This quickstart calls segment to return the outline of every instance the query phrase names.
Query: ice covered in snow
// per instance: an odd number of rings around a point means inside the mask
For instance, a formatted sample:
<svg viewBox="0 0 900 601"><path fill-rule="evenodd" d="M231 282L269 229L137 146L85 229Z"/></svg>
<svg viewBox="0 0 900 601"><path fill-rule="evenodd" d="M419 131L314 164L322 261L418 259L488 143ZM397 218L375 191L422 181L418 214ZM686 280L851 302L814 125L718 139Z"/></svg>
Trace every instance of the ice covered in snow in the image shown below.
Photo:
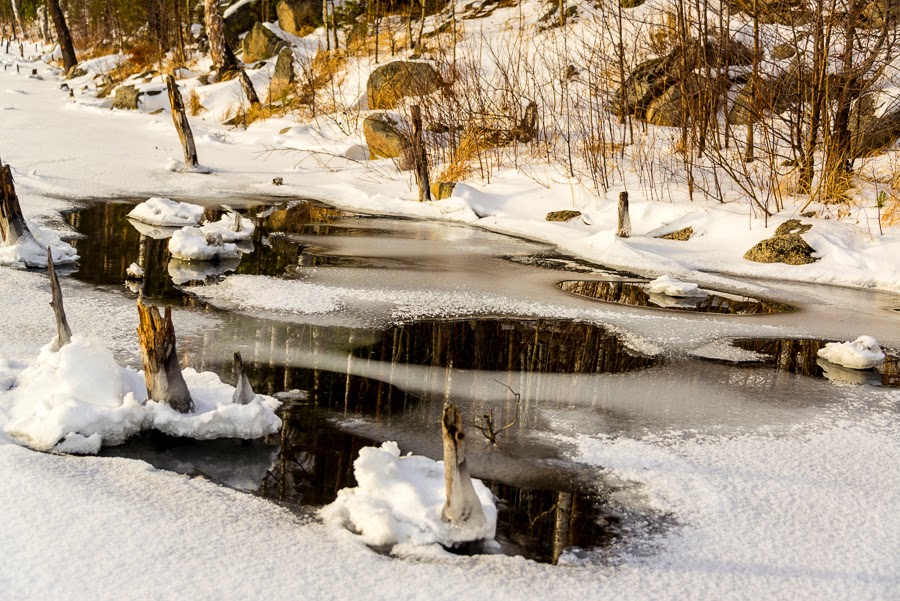
<svg viewBox="0 0 900 601"><path fill-rule="evenodd" d="M828 361L847 368L856 369L868 369L880 366L884 361L885 355L874 337L864 335L851 342L829 343L823 348L818 351L818 356Z"/></svg>
<svg viewBox="0 0 900 601"><path fill-rule="evenodd" d="M233 242L245 240L250 240L255 230L255 226L252 221L244 217L240 217L241 227L240 231L235 231L234 227L237 214L233 213L227 213L217 221L204 223L200 228L204 234L221 235L224 242Z"/></svg>
<svg viewBox="0 0 900 601"><path fill-rule="evenodd" d="M180 227L199 224L204 212L204 208L198 205L178 202L165 198L155 197L137 205L127 216L131 218L152 225L174 227Z"/></svg>
<svg viewBox="0 0 900 601"><path fill-rule="evenodd" d="M32 236L24 235L14 244L10 246L0 246L0 266L5 266L17 268L36 267L47 267L47 248L50 247L52 259L55 265L59 265L75 263L79 258L74 248L66 242L62 241L56 233L30 222L28 226Z"/></svg>
<svg viewBox="0 0 900 601"><path fill-rule="evenodd" d="M481 481L472 478L472 483L484 510L486 521L481 527L454 526L442 520L441 515L445 500L444 464L425 457L408 455L402 458L396 442L388 441L377 447L363 447L354 463L354 474L359 486L340 490L336 500L320 512L329 523L340 525L358 533L367 544L374 546L392 546L400 544L425 545L437 544L451 546L456 543L495 538L497 509L490 491Z"/></svg>
<svg viewBox="0 0 900 601"><path fill-rule="evenodd" d="M225 242L219 233L205 233L200 227L184 227L173 234L169 241L168 248L174 258L184 261L208 261L220 259L231 259L239 257L240 253L234 243Z"/></svg>
<svg viewBox="0 0 900 601"><path fill-rule="evenodd" d="M150 427L170 435L200 439L229 438L256 439L277 432L281 426L281 419L274 414L281 402L269 396L257 395L248 403L243 405L233 402L234 387L222 382L216 373L209 372L198 372L191 368L185 368L183 374L195 405L194 411L187 414L179 413L167 405L151 401L146 404Z"/></svg>
<svg viewBox="0 0 900 601"><path fill-rule="evenodd" d="M126 270L126 274L128 278L138 280L143 278L144 274L144 270L136 263L132 263Z"/></svg>
<svg viewBox="0 0 900 601"><path fill-rule="evenodd" d="M696 283L685 282L668 275L663 275L647 283L646 291L652 294L660 294L675 297L706 297L708 293L700 289Z"/></svg>

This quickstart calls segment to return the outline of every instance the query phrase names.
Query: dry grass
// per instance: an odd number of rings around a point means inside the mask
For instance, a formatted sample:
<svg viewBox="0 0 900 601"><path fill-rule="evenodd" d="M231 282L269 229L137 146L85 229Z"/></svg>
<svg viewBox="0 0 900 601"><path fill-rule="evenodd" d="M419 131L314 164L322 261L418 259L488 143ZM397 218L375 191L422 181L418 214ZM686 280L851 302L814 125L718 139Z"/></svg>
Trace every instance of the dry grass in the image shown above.
<svg viewBox="0 0 900 601"><path fill-rule="evenodd" d="M200 98L195 89L192 89L189 96L189 105L188 109L191 116L197 116L206 110L203 106L201 102Z"/></svg>
<svg viewBox="0 0 900 601"><path fill-rule="evenodd" d="M460 182L470 176L475 169L474 161L484 153L494 147L479 128L470 128L462 135L449 163L445 164L435 178L435 182Z"/></svg>

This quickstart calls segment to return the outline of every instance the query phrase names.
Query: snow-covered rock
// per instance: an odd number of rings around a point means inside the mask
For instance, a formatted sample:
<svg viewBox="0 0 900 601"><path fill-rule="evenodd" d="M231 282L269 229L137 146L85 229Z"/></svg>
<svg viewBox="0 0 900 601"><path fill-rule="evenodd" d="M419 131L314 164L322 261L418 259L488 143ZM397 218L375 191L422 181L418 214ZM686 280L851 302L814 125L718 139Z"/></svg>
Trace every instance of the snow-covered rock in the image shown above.
<svg viewBox="0 0 900 601"><path fill-rule="evenodd" d="M220 234L224 242L233 242L247 240L251 239L255 230L255 226L252 221L244 217L240 217L241 223L241 230L237 231L233 230L237 214L229 213L222 216L218 221L205 223L200 228L204 234Z"/></svg>
<svg viewBox="0 0 900 601"><path fill-rule="evenodd" d="M708 293L698 288L698 284L686 282L677 279L668 275L663 275L651 281L646 286L647 293L656 294L660 294L675 297L705 297Z"/></svg>
<svg viewBox="0 0 900 601"><path fill-rule="evenodd" d="M0 246L0 266L19 268L33 267L38 268L47 266L47 248L50 247L53 264L58 265L71 264L76 262L79 258L74 248L66 242L62 241L55 232L40 227L34 223L28 222L28 227L33 236L26 235L19 239L16 244L9 246Z"/></svg>
<svg viewBox="0 0 900 601"><path fill-rule="evenodd" d="M138 205L127 216L131 218L152 225L174 227L181 227L200 224L205 209L199 205L178 202L165 198L154 197Z"/></svg>
<svg viewBox="0 0 900 601"><path fill-rule="evenodd" d="M869 369L882 365L886 356L874 337L864 335L851 342L833 343L827 343L825 347L818 351L818 356L828 361L847 368L856 369Z"/></svg>
<svg viewBox="0 0 900 601"><path fill-rule="evenodd" d="M354 463L354 473L359 486L340 490L334 503L322 509L321 515L330 523L346 527L358 533L367 544L374 546L392 546L400 544L427 545L436 543L451 546L456 543L495 538L497 509L490 491L480 480L471 479L485 514L485 523L479 527L455 526L442 520L441 513L446 499L443 462L437 462L422 456L400 456L400 450L396 442L388 441L377 447L363 447Z"/></svg>
<svg viewBox="0 0 900 601"><path fill-rule="evenodd" d="M207 261L219 259L237 258L241 255L235 244L224 241L222 236L217 233L206 234L200 227L186 227L174 233L169 241L168 248L173 257L185 261Z"/></svg>

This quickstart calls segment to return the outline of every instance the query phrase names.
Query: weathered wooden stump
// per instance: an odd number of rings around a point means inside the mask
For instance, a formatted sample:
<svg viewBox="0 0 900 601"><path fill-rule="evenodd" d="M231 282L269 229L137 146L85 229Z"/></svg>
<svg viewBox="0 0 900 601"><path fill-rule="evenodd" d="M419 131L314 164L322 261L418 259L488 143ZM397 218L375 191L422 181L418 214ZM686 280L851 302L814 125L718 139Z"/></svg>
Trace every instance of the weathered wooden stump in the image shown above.
<svg viewBox="0 0 900 601"><path fill-rule="evenodd" d="M71 341L72 332L67 322L63 304L63 299L60 286L53 263L51 250L48 246L47 251L47 257L48 273L50 281L52 299L50 304L54 312L57 324L58 335L57 340L57 348L61 348Z"/></svg>
<svg viewBox="0 0 900 601"><path fill-rule="evenodd" d="M171 105L172 117L182 145L184 154L185 164L192 168L196 168L199 164L197 153L192 133L185 110L182 97L174 78L171 74L166 76L166 80L169 100Z"/></svg>
<svg viewBox="0 0 900 601"><path fill-rule="evenodd" d="M182 413L191 412L195 407L182 374L177 355L175 331L171 316L171 307L166 307L163 318L156 306L146 306L139 297L137 304L140 321L138 332L142 353L142 360L146 385L148 390L148 397L152 400L170 405L174 409Z"/></svg>
<svg viewBox="0 0 900 601"><path fill-rule="evenodd" d="M442 512L442 519L456 525L470 525L479 526L485 523L485 515L480 501L476 495L466 463L465 436L463 429L462 417L457 407L449 403L443 410L442 423L442 433L444 454L446 502Z"/></svg>
<svg viewBox="0 0 900 601"><path fill-rule="evenodd" d="M242 357L240 352L234 352L234 367L237 374L237 382L233 398L233 402L237 404L245 405L251 402L256 396L252 389L250 382L243 365Z"/></svg>
<svg viewBox="0 0 900 601"><path fill-rule="evenodd" d="M31 237L31 233L23 216L17 196L10 166L0 163L0 242L4 246L11 246L17 243L22 237Z"/></svg>
<svg viewBox="0 0 900 601"><path fill-rule="evenodd" d="M422 138L422 123L421 110L419 105L413 105L411 108L411 117L413 129L413 136L411 149L415 166L416 179L419 190L419 202L431 201L431 196L428 169L427 157Z"/></svg>
<svg viewBox="0 0 900 601"><path fill-rule="evenodd" d="M623 238L628 238L631 233L631 225L629 211L629 207L628 192L624 191L619 194L618 215L618 221L617 236Z"/></svg>

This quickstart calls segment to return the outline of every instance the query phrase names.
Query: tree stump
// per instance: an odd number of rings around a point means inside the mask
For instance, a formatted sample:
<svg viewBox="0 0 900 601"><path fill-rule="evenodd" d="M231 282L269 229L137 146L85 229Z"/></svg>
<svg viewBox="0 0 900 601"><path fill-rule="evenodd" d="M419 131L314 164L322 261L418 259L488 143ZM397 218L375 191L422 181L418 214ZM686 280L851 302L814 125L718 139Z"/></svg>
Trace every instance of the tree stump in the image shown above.
<svg viewBox="0 0 900 601"><path fill-rule="evenodd" d="M624 191L619 194L618 215L618 221L617 236L623 238L628 238L631 233L631 225L629 211L629 207L628 192Z"/></svg>
<svg viewBox="0 0 900 601"><path fill-rule="evenodd" d="M0 161L0 240L3 246L11 246L17 243L21 237L31 237L31 233L23 216L16 192L10 165L4 165Z"/></svg>
<svg viewBox="0 0 900 601"><path fill-rule="evenodd" d="M174 77L171 74L166 76L167 89L172 112L172 117L182 145L184 153L184 161L186 165L192 168L196 168L199 164L197 153L192 133L185 110L182 97Z"/></svg>
<svg viewBox="0 0 900 601"><path fill-rule="evenodd" d="M412 152L415 165L415 172L419 190L419 202L432 200L431 196L428 169L427 157L423 143L422 136L422 120L420 106L414 104L411 108L411 117L413 129Z"/></svg>
<svg viewBox="0 0 900 601"><path fill-rule="evenodd" d="M60 285L55 270L52 258L51 250L48 246L47 251L47 257L48 273L50 281L52 299L50 304L54 312L57 324L58 335L57 340L57 349L61 348L66 344L70 342L72 334L66 318Z"/></svg>
<svg viewBox="0 0 900 601"><path fill-rule="evenodd" d="M191 412L195 407L184 379L177 356L175 331L171 316L171 307L166 307L164 317L161 317L159 310L156 306L145 306L139 298L137 303L140 321L138 332L142 353L142 360L146 385L148 390L148 397L152 400L167 404L181 413Z"/></svg>
<svg viewBox="0 0 900 601"><path fill-rule="evenodd" d="M233 402L237 404L245 405L251 402L256 396L252 388L245 370L240 352L234 352L234 367L237 374L237 382L233 398Z"/></svg>
<svg viewBox="0 0 900 601"><path fill-rule="evenodd" d="M444 455L446 502L442 512L442 519L455 525L470 524L477 526L483 525L486 519L481 503L475 492L466 463L465 438L461 414L455 405L449 404L443 409L442 424L442 434Z"/></svg>

